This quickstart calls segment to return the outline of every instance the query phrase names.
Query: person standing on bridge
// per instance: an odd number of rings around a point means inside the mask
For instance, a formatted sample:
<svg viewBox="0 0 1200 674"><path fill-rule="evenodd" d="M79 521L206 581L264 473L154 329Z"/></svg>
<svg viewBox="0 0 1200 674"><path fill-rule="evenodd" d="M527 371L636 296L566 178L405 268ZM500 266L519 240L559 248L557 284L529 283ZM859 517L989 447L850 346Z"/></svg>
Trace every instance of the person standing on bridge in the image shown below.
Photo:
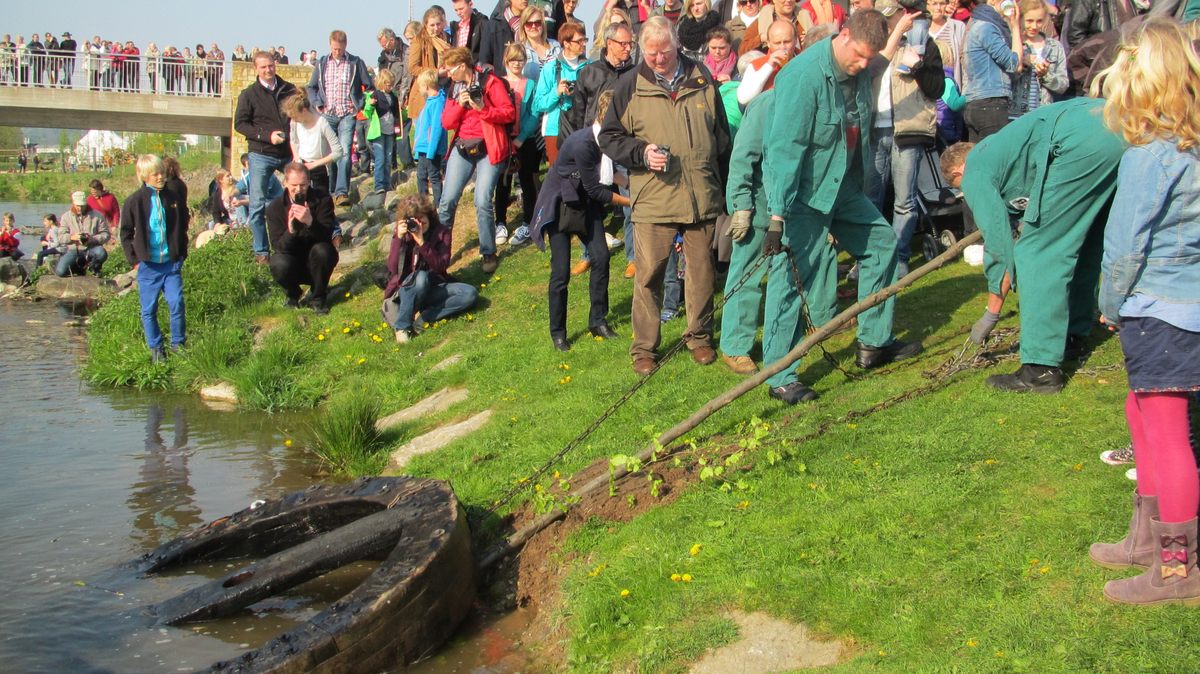
<svg viewBox="0 0 1200 674"><path fill-rule="evenodd" d="M347 37L344 31L334 30L329 37L330 53L318 59L306 88L310 100L317 111L323 114L332 129L337 133L343 152L342 157L334 164L331 179L334 203L339 206L349 203L350 160L357 115L364 106L364 88L374 88L374 82L362 59L346 52Z"/></svg>
<svg viewBox="0 0 1200 674"><path fill-rule="evenodd" d="M293 159L287 135L289 121L281 109L282 102L298 92L294 85L277 77L275 60L267 53L258 50L253 57L258 78L239 94L234 120L234 130L246 137L249 147L249 195L250 199L249 220L253 238L253 248L257 263L267 264L269 260L269 243L267 237L265 218L267 188L274 174Z"/></svg>

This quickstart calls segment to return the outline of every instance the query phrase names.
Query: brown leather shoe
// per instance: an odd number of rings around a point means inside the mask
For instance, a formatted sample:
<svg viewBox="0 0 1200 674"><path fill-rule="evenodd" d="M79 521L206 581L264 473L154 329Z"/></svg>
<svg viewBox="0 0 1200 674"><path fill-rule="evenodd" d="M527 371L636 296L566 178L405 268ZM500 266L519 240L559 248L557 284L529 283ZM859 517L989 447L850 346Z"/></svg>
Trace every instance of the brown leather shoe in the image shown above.
<svg viewBox="0 0 1200 674"><path fill-rule="evenodd" d="M656 361L652 358L646 358L638 358L633 361L633 370L638 374L643 376L649 374L656 366Z"/></svg>
<svg viewBox="0 0 1200 674"><path fill-rule="evenodd" d="M738 374L745 375L755 374L758 370L753 360L748 356L743 355L733 356L722 354L722 361L729 369Z"/></svg>
<svg viewBox="0 0 1200 674"><path fill-rule="evenodd" d="M591 268L591 264L589 260L581 260L571 268L571 275L575 276L580 275L586 272Z"/></svg>
<svg viewBox="0 0 1200 674"><path fill-rule="evenodd" d="M636 268L634 262L629 262L624 273L624 278L631 279L635 277L636 273Z"/></svg>
<svg viewBox="0 0 1200 674"><path fill-rule="evenodd" d="M700 346L690 350L694 362L700 365L707 365L716 361L716 352L711 346Z"/></svg>

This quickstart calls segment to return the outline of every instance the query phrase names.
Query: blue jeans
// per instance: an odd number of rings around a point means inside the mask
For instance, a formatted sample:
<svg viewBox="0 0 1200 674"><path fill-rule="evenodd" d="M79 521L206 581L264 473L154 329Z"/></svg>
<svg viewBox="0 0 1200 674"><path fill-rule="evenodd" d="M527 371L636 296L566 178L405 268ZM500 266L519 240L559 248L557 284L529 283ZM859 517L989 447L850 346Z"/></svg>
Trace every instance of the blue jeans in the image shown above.
<svg viewBox="0 0 1200 674"><path fill-rule="evenodd" d="M275 172L281 170L285 163L283 159L250 152L248 160L249 182L249 206L248 219L252 233L254 254L259 255L269 255L269 242L266 229L265 211L268 204L267 195L269 188L269 183Z"/></svg>
<svg viewBox="0 0 1200 674"><path fill-rule="evenodd" d="M873 169L867 179L867 195L880 213L887 212L883 200L890 180L894 193L892 226L897 238L897 277L908 273L908 262L910 255L910 241L919 219L917 186L916 185L920 163L926 151L920 146L898 146L894 143L893 128L874 128L873 136L874 157L871 165Z"/></svg>
<svg viewBox="0 0 1200 674"><path fill-rule="evenodd" d="M914 52L920 56L924 57L931 21L929 18L919 18L914 20L912 25L905 35L907 40L907 44L913 48Z"/></svg>
<svg viewBox="0 0 1200 674"><path fill-rule="evenodd" d="M186 328L182 273L183 260L173 262L169 261L161 263L143 261L138 264L137 271L138 290L141 308L141 318L147 345L152 351L163 347L163 336L157 320L158 301L160 293L165 297L169 308L170 320L171 343L173 347L180 347L186 343Z"/></svg>
<svg viewBox="0 0 1200 674"><path fill-rule="evenodd" d="M67 277L72 275L77 267L82 274L85 265L98 276L108 256L107 251L101 246L93 246L84 251L80 251L72 245L59 259L54 273L60 277Z"/></svg>
<svg viewBox="0 0 1200 674"><path fill-rule="evenodd" d="M422 156L417 159L417 182L418 194L422 196L428 195L432 189L433 203L440 204L442 193L443 180L442 175L442 155L435 155L430 157Z"/></svg>
<svg viewBox="0 0 1200 674"><path fill-rule="evenodd" d="M680 255L672 243L672 249L666 263L663 287L663 310L668 310L678 312L681 303L683 280L679 277L678 270Z"/></svg>
<svg viewBox="0 0 1200 674"><path fill-rule="evenodd" d="M478 290L473 286L463 283L455 282L439 283L432 279L427 271L422 270L415 273L415 278L411 284L400 288L398 294L399 317L393 327L397 330L412 330L414 321L414 315L419 312L423 322L430 323L462 313L474 305L478 297Z"/></svg>
<svg viewBox="0 0 1200 674"><path fill-rule="evenodd" d="M455 148L450 153L445 172L445 186L438 208L439 218L443 225L452 228L458 202L473 173L475 177L474 203L476 208L480 251L481 256L496 254L495 232L494 191L504 171L506 162L495 165L490 162L486 152L476 159L467 159Z"/></svg>
<svg viewBox="0 0 1200 674"><path fill-rule="evenodd" d="M330 165L331 172L330 181L334 194L348 195L349 187L351 156L351 148L353 144L356 124L355 114L349 114L341 117L325 114L324 117L331 128L336 134L343 151L342 156L334 163Z"/></svg>
<svg viewBox="0 0 1200 674"><path fill-rule="evenodd" d="M388 191L391 187L391 175L392 155L395 150L394 140L396 136L385 134L371 141L374 164L374 190L379 191Z"/></svg>

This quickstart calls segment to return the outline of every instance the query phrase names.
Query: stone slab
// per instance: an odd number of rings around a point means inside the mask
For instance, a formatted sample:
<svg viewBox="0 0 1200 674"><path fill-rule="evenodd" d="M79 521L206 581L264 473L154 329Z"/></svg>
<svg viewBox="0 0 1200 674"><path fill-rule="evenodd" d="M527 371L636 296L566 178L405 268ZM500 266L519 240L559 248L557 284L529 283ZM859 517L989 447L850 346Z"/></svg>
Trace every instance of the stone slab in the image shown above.
<svg viewBox="0 0 1200 674"><path fill-rule="evenodd" d="M482 427L492 416L492 410L485 410L461 422L441 427L416 438L397 449L392 453L389 468L395 470L403 468L413 457L438 450L457 440L470 434Z"/></svg>
<svg viewBox="0 0 1200 674"><path fill-rule="evenodd" d="M381 431L385 431L403 423L440 412L459 402L466 400L469 394L468 390L464 388L451 388L447 387L440 390L411 406L393 413L376 421L376 428Z"/></svg>
<svg viewBox="0 0 1200 674"><path fill-rule="evenodd" d="M204 387L199 391L200 399L231 404L237 405L238 401L236 390L233 384L226 382L220 382L220 383Z"/></svg>
<svg viewBox="0 0 1200 674"><path fill-rule="evenodd" d="M826 667L838 664L842 654L842 644L837 641L823 641L815 639L805 625L792 623L761 613L733 612L728 616L738 624L742 639L712 651L691 668L691 674L727 674L732 671L741 674L767 674L809 668Z"/></svg>
<svg viewBox="0 0 1200 674"><path fill-rule="evenodd" d="M79 276L63 278L54 276L44 276L37 282L36 291L39 296L47 299L64 300L85 300L97 297L101 292L114 290L115 286L111 280L103 279L93 276Z"/></svg>

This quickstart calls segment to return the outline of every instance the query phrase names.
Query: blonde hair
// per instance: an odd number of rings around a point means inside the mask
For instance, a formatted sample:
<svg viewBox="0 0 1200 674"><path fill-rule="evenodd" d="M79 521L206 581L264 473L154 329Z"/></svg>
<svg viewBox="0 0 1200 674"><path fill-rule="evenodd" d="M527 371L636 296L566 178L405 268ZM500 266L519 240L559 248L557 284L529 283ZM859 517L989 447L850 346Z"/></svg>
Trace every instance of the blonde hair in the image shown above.
<svg viewBox="0 0 1200 674"><path fill-rule="evenodd" d="M1132 145L1144 145L1156 140L1174 140L1181 151L1200 145L1200 56L1181 26L1168 17L1151 17L1123 40L1113 64L1099 74L1092 86L1092 94L1105 97L1104 120L1107 127L1120 134Z"/></svg>
<svg viewBox="0 0 1200 674"><path fill-rule="evenodd" d="M515 43L508 43L505 48L503 56L503 60L506 65L510 61L519 60L525 64L528 60L528 56L523 46Z"/></svg>
<svg viewBox="0 0 1200 674"><path fill-rule="evenodd" d="M1045 0L1022 0L1019 4L1020 14L1023 18L1028 12L1040 10L1046 12L1046 5Z"/></svg>
<svg viewBox="0 0 1200 674"><path fill-rule="evenodd" d="M430 89L438 89L438 74L436 70L424 70L417 75L415 79L415 84L422 93Z"/></svg>
<svg viewBox="0 0 1200 674"><path fill-rule="evenodd" d="M376 76L376 85L379 90L386 91L390 91L395 86L396 82L394 73L387 69L381 69Z"/></svg>
<svg viewBox="0 0 1200 674"><path fill-rule="evenodd" d="M139 156L136 164L135 171L137 178L142 182L147 183L150 176L155 173L166 174L163 161L159 156L152 154L144 154Z"/></svg>
<svg viewBox="0 0 1200 674"><path fill-rule="evenodd" d="M546 17L544 11L539 7L531 3L521 14L515 37L517 42L523 44L529 41L525 28L526 22L530 21L535 14L541 16L540 20L543 26L542 35L543 40L549 41L546 31Z"/></svg>
<svg viewBox="0 0 1200 674"><path fill-rule="evenodd" d="M305 92L300 91L284 99L280 107L285 115L290 119L295 120L299 118L301 114L312 109L311 104Z"/></svg>

